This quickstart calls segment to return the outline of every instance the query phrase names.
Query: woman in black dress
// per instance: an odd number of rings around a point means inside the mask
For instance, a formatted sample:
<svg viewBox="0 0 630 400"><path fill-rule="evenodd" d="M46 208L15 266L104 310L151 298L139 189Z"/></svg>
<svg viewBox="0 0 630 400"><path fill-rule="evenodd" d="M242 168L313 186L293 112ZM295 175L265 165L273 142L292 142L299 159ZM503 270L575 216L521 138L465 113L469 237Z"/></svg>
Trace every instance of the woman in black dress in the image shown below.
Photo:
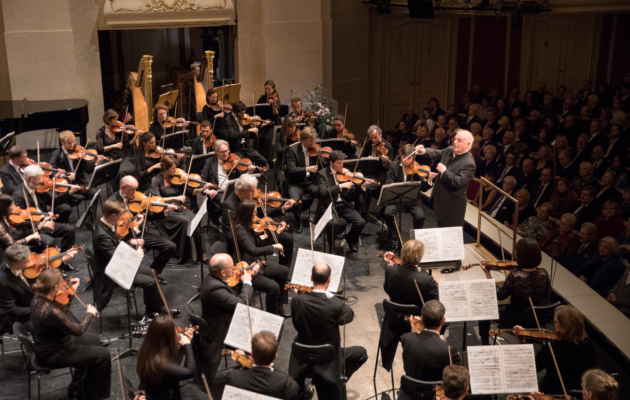
<svg viewBox="0 0 630 400"><path fill-rule="evenodd" d="M145 192L151 188L151 179L158 174L160 166L159 163L159 158L154 158L150 157L150 153L156 148L156 138L154 134L150 132L146 132L141 136L139 150L135 156L135 176L139 184L138 191Z"/></svg>
<svg viewBox="0 0 630 400"><path fill-rule="evenodd" d="M27 220L22 224L15 226L9 221L9 216L13 213L16 208L13 202L13 198L7 195L2 194L0 197L0 260L2 260L6 249L12 244L17 243L28 245L34 251L40 252L47 247L55 247L55 240L50 236L37 232L33 234L31 223ZM36 230L39 222L34 222Z"/></svg>
<svg viewBox="0 0 630 400"><path fill-rule="evenodd" d="M225 115L223 111L219 110L215 110L211 107L215 106L219 106L221 104L218 100L218 94L216 89L212 88L207 91L206 96L206 100L207 104L204 106L202 111L203 115L203 120L206 120L210 122L214 129L214 132L217 132ZM217 122L213 121L217 118Z"/></svg>
<svg viewBox="0 0 630 400"><path fill-rule="evenodd" d="M167 148L173 148L180 149L183 145L181 136L176 137L178 138L171 139L163 146L162 138L164 135L173 133L187 128L190 122L185 121L181 127L175 126L167 128L166 125L169 110L167 106L163 104L156 104L153 109L153 122L149 128L149 132L153 133L157 139L158 145Z"/></svg>
<svg viewBox="0 0 630 400"><path fill-rule="evenodd" d="M281 130L278 133L276 137L276 154L275 169L276 181L283 184L286 179L284 175L284 162L286 151L289 151L289 147L300 140L295 141L290 138L295 132L297 128L297 124L294 117L286 116L283 122Z"/></svg>
<svg viewBox="0 0 630 400"><path fill-rule="evenodd" d="M140 380L140 389L145 391L148 400L154 399L169 400L179 399L196 400L202 400L207 399L207 395L193 385L185 381L195 377L195 358L191 342L194 332L190 327L184 332L178 334L173 319L167 316L159 315L152 320L137 356L137 365L136 370ZM183 348L185 360L182 366L179 354L180 348Z"/></svg>
<svg viewBox="0 0 630 400"><path fill-rule="evenodd" d="M31 319L34 328L33 339L35 345L37 361L44 367L53 369L70 367L75 369L72 381L68 388L68 397L97 400L110 398L111 384L111 356L109 350L101 345L99 335L86 332L88 325L97 312L96 307L87 304L87 311L81 322L75 322L68 318L62 309L55 305L53 301L58 291L64 289L66 285L59 270L50 268L41 272L31 289L36 293L31 303ZM70 281L71 287L76 290L81 282L76 278Z"/></svg>
<svg viewBox="0 0 630 400"><path fill-rule="evenodd" d="M104 125L96 132L96 149L98 154L111 158L113 160L117 160L128 156L128 151L125 150L130 147L130 143L135 139L135 135L130 138L128 134L124 132L120 133L115 133L113 130L113 125L117 122L119 115L114 109L108 109L103 116Z"/></svg>
<svg viewBox="0 0 630 400"><path fill-rule="evenodd" d="M259 97L256 104L269 104L273 107L275 105L275 109L279 110L281 103L279 94L276 90L275 83L273 80L267 80L264 86L265 94ZM281 120L278 112L272 113L274 125L281 125Z"/></svg>
<svg viewBox="0 0 630 400"><path fill-rule="evenodd" d="M256 202L248 200L244 200L238 205L234 219L234 227L235 235L242 260L250 264L284 250L282 244L261 245L262 237L266 235L272 235L269 231L258 233L254 231L252 222L256 214ZM266 311L275 314L285 316L283 305L288 303L288 293L284 288L288 279L289 271L288 267L272 261L266 261L265 265L252 279L252 284L255 289L266 292ZM277 227L276 234L280 234L286 227L286 223L282 222Z"/></svg>
<svg viewBox="0 0 630 400"><path fill-rule="evenodd" d="M530 306L529 299L533 301L534 305L539 305L547 299L550 288L548 272L543 268L538 267L542 260L540 245L533 239L525 238L517 241L516 250L518 265L506 278L503 286L497 288L497 300L501 301L511 296L510 304L499 310L499 324L509 326L520 324L530 327L535 322L525 320L526 316L522 314ZM490 320L479 321L479 329L482 345L489 345ZM486 267L488 260L480 260L480 266L488 279L494 279Z"/></svg>
<svg viewBox="0 0 630 400"><path fill-rule="evenodd" d="M207 257L205 251L201 234L199 228L195 230L190 238L187 233L190 225L195 216L189 209L183 209L166 212L164 218L158 222L158 227L162 236L167 238L176 244L178 252L173 256L177 258L177 263L182 264L188 263L191 260L197 262L207 262ZM196 189L187 184L185 195L183 192L185 185L173 185L170 178L176 174L177 163L169 156L164 156L159 163L160 173L153 177L151 183L151 195L162 197L165 203L170 203L183 206L186 201L186 196L195 196L199 193L203 192L204 186Z"/></svg>

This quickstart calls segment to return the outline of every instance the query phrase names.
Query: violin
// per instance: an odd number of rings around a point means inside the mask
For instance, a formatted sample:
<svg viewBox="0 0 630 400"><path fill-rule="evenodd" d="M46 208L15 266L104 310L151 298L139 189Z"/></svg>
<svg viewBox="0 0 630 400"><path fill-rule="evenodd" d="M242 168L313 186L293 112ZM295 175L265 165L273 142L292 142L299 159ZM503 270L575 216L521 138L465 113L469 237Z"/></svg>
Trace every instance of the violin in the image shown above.
<svg viewBox="0 0 630 400"><path fill-rule="evenodd" d="M415 320L417 319L412 319L411 316L405 316L404 321L409 322L407 321L411 321L411 323L417 330L421 332L425 330L424 326L421 321Z"/></svg>
<svg viewBox="0 0 630 400"><path fill-rule="evenodd" d="M68 156L71 160L76 161L82 159L88 162L93 161L98 158L99 154L87 150L81 146L75 145L73 149L68 152ZM107 160L111 162L111 158L107 157L103 157Z"/></svg>
<svg viewBox="0 0 630 400"><path fill-rule="evenodd" d="M58 308L62 308L71 302L74 297L76 293L72 286L70 285L68 281L63 281L65 288L58 290L52 303L58 307Z"/></svg>
<svg viewBox="0 0 630 400"><path fill-rule="evenodd" d="M210 183L202 181L200 176L197 174L192 174L188 175L181 169L177 167L175 175L171 176L171 183L174 185L180 185L185 184L187 180L190 187L196 188ZM214 184L210 184L212 188L219 189L219 186Z"/></svg>
<svg viewBox="0 0 630 400"><path fill-rule="evenodd" d="M253 124L255 126L259 126L263 124L264 123L271 123L271 121L267 120L263 121L260 116L249 116L248 114L244 114L240 119L240 124L244 126L247 125Z"/></svg>
<svg viewBox="0 0 630 400"><path fill-rule="evenodd" d="M541 330L543 331L535 330L530 330L528 329L515 331L502 329L503 330L490 330L489 333L490 336L495 336L505 332L514 334L517 339L521 339L526 342L537 342L553 340L561 340L560 334L554 333L546 329Z"/></svg>
<svg viewBox="0 0 630 400"><path fill-rule="evenodd" d="M272 107L272 111L274 115L278 114L278 96L277 92L273 92L268 98L268 102L269 100L273 100Z"/></svg>
<svg viewBox="0 0 630 400"><path fill-rule="evenodd" d="M308 150L308 154L310 157L314 157L320 155L325 158L328 158L332 152L332 148L330 147L323 147L323 148L319 145L315 144L310 148Z"/></svg>
<svg viewBox="0 0 630 400"><path fill-rule="evenodd" d="M228 286L233 287L237 285L240 281L241 276L245 273L249 273L248 271L255 267L257 265L264 265L265 261L258 260L251 264L247 264L246 262L242 261L236 264L233 273L228 282Z"/></svg>
<svg viewBox="0 0 630 400"><path fill-rule="evenodd" d="M444 392L444 390L439 384L432 389L435 393L436 395L435 399L438 400L443 400L446 398Z"/></svg>
<svg viewBox="0 0 630 400"><path fill-rule="evenodd" d="M354 134L350 133L349 132L345 127L342 131L337 133L337 138L345 138L347 143L348 143L356 138L355 137Z"/></svg>
<svg viewBox="0 0 630 400"><path fill-rule="evenodd" d="M46 193L54 188L57 193L65 193L68 189L78 185L69 184L67 180L62 178L50 178L46 176L42 176L42 179L37 189L37 193ZM79 186L80 189L84 190L88 190L88 188L84 186Z"/></svg>
<svg viewBox="0 0 630 400"><path fill-rule="evenodd" d="M310 119L315 119L316 117L314 113L312 112L308 112L305 110L301 110L299 114L297 115L300 117L302 117Z"/></svg>
<svg viewBox="0 0 630 400"><path fill-rule="evenodd" d="M166 129L174 127L183 127L187 124L185 123L192 124L197 124L197 122L187 121L183 118L174 119L174 118L170 116L165 120L164 124L164 128Z"/></svg>
<svg viewBox="0 0 630 400"><path fill-rule="evenodd" d="M149 204L149 210L153 212L159 213L170 206L170 204L164 202L163 198L158 196L153 196L149 197L145 196L142 192L135 192L132 200L128 200L128 204L129 208L132 212L137 213L144 211ZM178 210L185 208L183 205L176 205ZM150 204L146 203L150 200Z"/></svg>
<svg viewBox="0 0 630 400"><path fill-rule="evenodd" d="M266 230L277 231L278 226L282 224L274 221L271 217L265 217L261 218L254 216L253 224L252 225L255 232L262 233ZM286 225L287 229L290 225Z"/></svg>
<svg viewBox="0 0 630 400"><path fill-rule="evenodd" d="M235 351L227 349L224 349L221 354L224 356L231 356L232 359L236 362L240 363L243 367L244 368L248 369L252 368L253 364L253 360L251 357L245 356L240 354Z"/></svg>
<svg viewBox="0 0 630 400"><path fill-rule="evenodd" d="M507 395L505 400L531 400L529 399L538 400L562 400L560 399L569 400L578 400L575 397L566 395L534 395L526 394L524 395Z"/></svg>
<svg viewBox="0 0 630 400"><path fill-rule="evenodd" d="M285 286L285 290L297 290L298 295L299 294L312 293L312 287L296 284L286 283Z"/></svg>
<svg viewBox="0 0 630 400"><path fill-rule="evenodd" d="M249 167L253 165L250 159L244 158L240 158L236 153L231 153L228 158L228 159L223 162L223 167L224 171L231 171L236 165L236 169L242 172L246 172ZM267 168L256 166L254 166L262 172L267 172Z"/></svg>
<svg viewBox="0 0 630 400"><path fill-rule="evenodd" d="M30 254L28 263L26 268L23 269L23 275L28 279L34 279L46 268L58 268L62 263L62 258L69 253L83 249L83 245L75 245L68 251L60 253L58 249L53 247L48 248L40 254L33 252Z"/></svg>
<svg viewBox="0 0 630 400"><path fill-rule="evenodd" d="M280 192L267 192L266 198L264 192L257 188L252 199L256 201L257 207L259 206L259 202L263 202L265 205L273 208L280 207L282 203L287 201L292 200L296 201L296 203L301 203L301 200L296 200L292 199L282 198Z"/></svg>
<svg viewBox="0 0 630 400"><path fill-rule="evenodd" d="M38 163L33 160L29 158L28 157L24 165L19 169L23 172L25 166L32 165L38 165L41 169L45 171L45 175L50 176L53 172L57 174L58 170L59 169L52 168L51 164L44 162L40 162Z"/></svg>
<svg viewBox="0 0 630 400"><path fill-rule="evenodd" d="M31 207L28 209L21 209L15 205L13 211L8 217L9 221L13 226L22 225L25 221L31 220L34 222L40 222L44 216L45 216L49 213L39 212L36 207ZM58 217L58 214L55 214L55 217Z"/></svg>
<svg viewBox="0 0 630 400"><path fill-rule="evenodd" d="M116 232L119 237L123 238L129 233L129 229L134 229L138 226L136 221L139 214L135 215L135 216L128 212L124 212L116 224Z"/></svg>
<svg viewBox="0 0 630 400"><path fill-rule="evenodd" d="M428 166L422 165L421 166L418 162L414 161L410 166L404 166L404 172L407 176L416 174L423 178L428 178L430 172L431 172Z"/></svg>
<svg viewBox="0 0 630 400"><path fill-rule="evenodd" d="M169 148L170 149L164 149L160 146L156 145L154 149L155 150L150 151L149 156L150 158L157 159L161 158L164 155L178 156L181 153L176 153L173 149Z"/></svg>
<svg viewBox="0 0 630 400"><path fill-rule="evenodd" d="M211 108L215 111L220 111L226 113L231 113L233 110L233 106L229 104L225 105L220 101L216 104L211 106Z"/></svg>
<svg viewBox="0 0 630 400"><path fill-rule="evenodd" d="M377 257L383 258L384 259L388 259L395 263L394 264L402 266L403 264L403 262L401 258L397 257L393 254L388 254L381 252L379 253L377 253Z"/></svg>
<svg viewBox="0 0 630 400"><path fill-rule="evenodd" d="M217 139L215 135L213 134L212 134L206 139L204 139L204 146L208 148L212 148Z"/></svg>
<svg viewBox="0 0 630 400"><path fill-rule="evenodd" d="M386 147L385 148L385 144L382 140L379 144L373 147L373 150L376 155L376 156L380 157L385 156L388 154L388 151Z"/></svg>
<svg viewBox="0 0 630 400"><path fill-rule="evenodd" d="M382 184L371 179L364 178L363 174L359 172L353 173L348 170L344 168L343 173L336 173L336 179L340 182L352 182L355 184L360 185L366 182L369 184L376 184L378 187Z"/></svg>
<svg viewBox="0 0 630 400"><path fill-rule="evenodd" d="M134 134L132 133L142 134L145 132L144 131L137 129L136 129L134 125L127 125L125 124L121 121L117 121L113 124L112 124L110 128L112 132L117 133L121 133Z"/></svg>
<svg viewBox="0 0 630 400"><path fill-rule="evenodd" d="M500 271L505 270L512 271L519 264L515 261L492 261L486 264L486 270L495 270ZM479 266L481 264L470 264L466 266L461 266L461 270L467 270L475 266Z"/></svg>

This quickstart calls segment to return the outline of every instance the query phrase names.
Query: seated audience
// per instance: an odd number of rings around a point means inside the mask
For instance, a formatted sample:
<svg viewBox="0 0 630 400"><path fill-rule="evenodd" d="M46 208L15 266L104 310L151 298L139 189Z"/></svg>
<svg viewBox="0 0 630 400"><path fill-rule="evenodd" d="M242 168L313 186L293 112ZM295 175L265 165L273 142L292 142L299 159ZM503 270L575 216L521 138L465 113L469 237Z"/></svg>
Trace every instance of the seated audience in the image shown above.
<svg viewBox="0 0 630 400"><path fill-rule="evenodd" d="M581 264L598 254L598 244L596 240L597 236L597 227L592 223L585 223L580 227L579 235L572 239L567 246L558 256L558 262L570 271L573 272L579 268Z"/></svg>
<svg viewBox="0 0 630 400"><path fill-rule="evenodd" d="M593 165L589 162L581 162L579 169L579 175L572 179L573 189L578 195L583 187L591 186L593 187L597 186L597 181L593 174Z"/></svg>
<svg viewBox="0 0 630 400"><path fill-rule="evenodd" d="M601 179L602 186L596 195L596 201L601 209L606 202L610 200L617 202L621 199L621 193L615 188L615 184L617 176L615 172L611 171L606 171L603 175Z"/></svg>
<svg viewBox="0 0 630 400"><path fill-rule="evenodd" d="M630 216L630 188L626 188L623 192L622 197L622 202L620 203L620 207L619 212L621 217L624 221L628 219Z"/></svg>
<svg viewBox="0 0 630 400"><path fill-rule="evenodd" d="M536 166L535 172L540 176L541 171L545 168L553 169L553 153L551 148L548 144L544 144L538 149L537 154L538 160Z"/></svg>
<svg viewBox="0 0 630 400"><path fill-rule="evenodd" d="M536 216L529 217L522 223L518 225L517 232L525 238L531 238L537 241L545 235L550 230L554 227L555 223L549 219L553 211L553 206L549 203L544 203L536 209Z"/></svg>
<svg viewBox="0 0 630 400"><path fill-rule="evenodd" d="M624 225L626 229L620 234L617 240L620 248L620 256L630 262L630 216L624 220Z"/></svg>
<svg viewBox="0 0 630 400"><path fill-rule="evenodd" d="M550 199L552 192L554 192L553 175L553 168L544 168L540 173L540 177L538 182L534 185L532 187L529 191L532 198L532 206L537 207L542 204L546 202Z"/></svg>
<svg viewBox="0 0 630 400"><path fill-rule="evenodd" d="M515 216L513 211L511 218L507 221L502 221L507 227L513 228L513 224L516 222L517 226L522 224L529 218L536 215L536 210L531 204L531 199L529 193L526 189L522 188L517 190L514 196L518 202L518 221L514 221Z"/></svg>
<svg viewBox="0 0 630 400"><path fill-rule="evenodd" d="M576 204L578 201L577 196L572 189L571 181L567 177L562 177L557 180L556 185L557 189L551 196L549 202L554 206L555 210L554 217L560 216L568 212L572 212L576 208Z"/></svg>
<svg viewBox="0 0 630 400"><path fill-rule="evenodd" d="M482 205L481 210L486 211L490 209L498 198L498 191L489 185L484 185L482 193L478 193L472 203L475 207L479 207L479 197L481 194L481 199ZM492 183L495 183L495 175L491 172L487 172L483 177Z"/></svg>
<svg viewBox="0 0 630 400"><path fill-rule="evenodd" d="M572 214L566 213L561 216L559 224L555 227L547 232L543 237L538 240L538 242L542 250L552 258L557 259L558 255L564 250L575 236L573 232L576 222L576 217Z"/></svg>
<svg viewBox="0 0 630 400"><path fill-rule="evenodd" d="M573 212L577 219L577 225L581 227L583 223L588 222L592 222L595 218L601 214L601 209L595 200L596 190L593 186L587 186L582 188L580 192L580 202L576 206Z"/></svg>
<svg viewBox="0 0 630 400"><path fill-rule="evenodd" d="M602 214L594 219L593 223L597 226L600 238L609 236L615 238L619 236L624 231L625 227L624 221L623 221L618 213L618 204L612 200L607 200L602 209Z"/></svg>
<svg viewBox="0 0 630 400"><path fill-rule="evenodd" d="M487 145L483 147L483 151L485 160L485 162L478 166L475 176L477 177L482 176L489 172L493 172L497 170L498 165L495 160L496 154L496 147L492 145Z"/></svg>
<svg viewBox="0 0 630 400"><path fill-rule="evenodd" d="M625 268L619 255L619 247L615 239L611 237L606 237L599 240L599 254L584 262L574 273L581 280L603 297L607 297L610 290L618 281L623 275Z"/></svg>
<svg viewBox="0 0 630 400"><path fill-rule="evenodd" d="M630 268L626 268L623 275L617 282L609 291L609 293L606 299L618 309L625 315L630 318L630 281L628 276L630 271Z"/></svg>
<svg viewBox="0 0 630 400"><path fill-rule="evenodd" d="M620 193L630 185L630 177L629 179L630 172L623 164L624 159L619 156L615 156L612 161L612 163L608 171L614 172L617 177L614 186Z"/></svg>
<svg viewBox="0 0 630 400"><path fill-rule="evenodd" d="M513 215L514 205L508 198L506 195L502 195L494 204L488 211L489 216L493 217L499 222L503 223L510 220L512 215ZM510 196L513 196L516 183L516 179L512 176L506 176L503 180L502 190Z"/></svg>

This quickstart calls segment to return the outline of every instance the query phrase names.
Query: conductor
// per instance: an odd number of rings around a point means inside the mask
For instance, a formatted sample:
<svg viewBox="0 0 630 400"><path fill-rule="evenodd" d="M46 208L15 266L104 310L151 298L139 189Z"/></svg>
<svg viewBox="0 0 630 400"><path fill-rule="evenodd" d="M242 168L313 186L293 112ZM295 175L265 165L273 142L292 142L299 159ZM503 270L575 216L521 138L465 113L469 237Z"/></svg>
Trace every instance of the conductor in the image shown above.
<svg viewBox="0 0 630 400"><path fill-rule="evenodd" d="M437 221L438 227L448 227L463 226L467 201L466 192L469 184L475 173L475 162L470 151L473 141L471 132L464 130L458 130L452 145L442 150L432 149L425 149L423 145L419 145L415 148L418 155L426 154L430 160L440 162L437 166L438 175L434 180L433 199L433 206Z"/></svg>

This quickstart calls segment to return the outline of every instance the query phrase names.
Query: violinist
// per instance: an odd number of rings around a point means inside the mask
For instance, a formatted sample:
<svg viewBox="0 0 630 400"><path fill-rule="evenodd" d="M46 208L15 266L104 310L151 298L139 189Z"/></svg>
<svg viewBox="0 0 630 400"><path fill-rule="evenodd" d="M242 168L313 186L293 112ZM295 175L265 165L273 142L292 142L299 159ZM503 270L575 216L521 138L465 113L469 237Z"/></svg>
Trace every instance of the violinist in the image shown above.
<svg viewBox="0 0 630 400"><path fill-rule="evenodd" d="M177 244L178 253L174 256L178 258L178 263L185 264L191 259L197 262L208 263L200 230L196 229L191 237L187 236L188 227L196 215L189 210L185 209L180 210L166 211L165 215L166 217L158 221L158 228L162 236ZM160 162L160 169L161 173L152 178L151 194L163 198L164 202L179 205L185 205L186 201L186 196L194 196L206 189L204 187L194 188L189 185L173 185L170 178L176 174L177 165L174 160L169 156L164 156ZM184 186L186 186L186 193L184 193Z"/></svg>
<svg viewBox="0 0 630 400"><path fill-rule="evenodd" d="M382 139L382 131L380 127L376 125L371 125L367 130L369 141L366 141L365 145L366 149L362 149L363 156L378 157L381 159L383 167L383 171L387 171L391 162L392 162L395 156L395 153L392 146L386 141ZM384 146L385 152L382 149Z"/></svg>
<svg viewBox="0 0 630 400"><path fill-rule="evenodd" d="M244 369L238 368L230 371L230 376L229 385L263 395L278 399L295 400L299 399L298 394L299 389L298 385L291 376L275 367L273 361L277 358L278 342L274 334L266 329L253 335L251 342L251 356L253 359L253 367L249 369ZM241 350L237 351L244 354Z"/></svg>
<svg viewBox="0 0 630 400"><path fill-rule="evenodd" d="M76 398L83 394L87 398L96 400L109 398L111 389L111 358L109 350L101 345L99 335L86 332L89 324L97 313L96 307L87 304L87 311L83 319L79 322L75 322L66 316L62 309L58 308L53 302L58 291L67 288L59 269L45 269L37 278L32 287L35 295L31 303L31 319L34 327L33 336L37 361L41 366L52 369L63 368L75 368L72 380L68 388L68 398ZM79 285L79 280L74 278L72 288L76 291Z"/></svg>
<svg viewBox="0 0 630 400"><path fill-rule="evenodd" d="M234 185L234 191L222 202L222 228L228 249L231 253L235 253L234 244L234 239L231 230L230 220L236 212L238 204L244 200L254 200L258 182L257 178L248 174L244 174L239 177ZM293 236L286 231L282 231L280 234L276 234L278 241L283 247L283 253L280 253L279 262L283 265L288 266L292 261L294 247ZM279 208L266 207L266 215L271 218L280 217L295 204L295 200L288 200ZM259 245L263 245L276 244L272 236L268 235ZM263 217L264 214L259 206L258 208L257 217Z"/></svg>
<svg viewBox="0 0 630 400"><path fill-rule="evenodd" d="M354 208L352 203L361 192L365 192L369 183L366 179L361 185L356 185L351 181L341 183L336 179L336 174L344 172L343 162L346 157L340 150L333 150L329 158L329 166L317 172L317 182L319 190L319 198L320 203L319 210L323 213L332 201L337 212L333 212L333 220L328 225L334 224L335 227L339 227L342 233L347 224L352 224L352 228L346 236L346 239L352 253L358 253L358 241L366 222ZM334 241L333 235L328 236ZM318 215L315 220L319 220L320 215ZM337 222L337 214L339 218Z"/></svg>
<svg viewBox="0 0 630 400"><path fill-rule="evenodd" d="M611 376L602 370L598 369L592 369L587 371L583 374L581 379L582 391L582 396L583 400L613 400L615 397L615 393L618 388L618 382Z"/></svg>
<svg viewBox="0 0 630 400"><path fill-rule="evenodd" d="M408 240L403 247L401 253L402 265L397 265L386 256L394 253L386 253L385 260L387 264L385 271L384 289L391 301L399 304L416 305L422 310L425 302L439 299L438 286L433 277L420 269L420 264L425 251L424 244L417 240ZM379 340L382 357L382 366L387 370L391 369L398 344L402 335L411 331L411 324L398 318L392 318L386 314L383 323ZM422 294L422 299L418 292L418 288Z"/></svg>
<svg viewBox="0 0 630 400"><path fill-rule="evenodd" d="M506 326L523 325L529 328L536 327L535 321L526 320L532 314L524 315L525 310L530 307L529 299L531 298L534 305L541 305L547 300L550 288L549 275L544 268L539 267L542 259L540 247L534 239L528 238L523 238L516 243L516 251L518 266L507 276L503 285L497 288L497 300L501 301L511 296L510 302L505 309L500 308L499 317L499 323ZM490 320L479 321L479 329L482 345L489 345ZM486 266L490 261L481 259L480 265L488 279L494 279Z"/></svg>
<svg viewBox="0 0 630 400"><path fill-rule="evenodd" d="M37 232L33 233L30 221L25 221L17 226L9 218L14 212L18 210L13 203L13 197L2 194L0 197L0 260L6 249L14 243L24 244L32 247L33 251L41 252L47 247L55 247L54 239L47 235Z"/></svg>
<svg viewBox="0 0 630 400"><path fill-rule="evenodd" d="M468 395L470 388L470 375L466 367L457 365L450 365L445 367L442 373L441 386L444 391L445 398L442 400L462 400Z"/></svg>
<svg viewBox="0 0 630 400"><path fill-rule="evenodd" d="M151 321L142 344L137 355L137 364L136 371L140 380L139 389L144 390L150 399L172 400L176 399L185 400L205 400L208 396L196 387L187 381L195 376L195 356L191 342L195 331L191 327L181 333L177 332L175 323L169 316L159 315ZM183 350L185 360L183 366L181 363L180 350Z"/></svg>
<svg viewBox="0 0 630 400"><path fill-rule="evenodd" d="M353 133L345 128L345 117L341 115L334 115L332 123L334 128L331 134L330 138L343 138L345 134L351 134ZM346 145L344 153L348 159L354 159L358 158L356 154L356 140L350 140L346 141Z"/></svg>
<svg viewBox="0 0 630 400"><path fill-rule="evenodd" d="M123 158L127 155L125 149L129 148L132 141L138 133L137 130L131 139L125 131L118 133L114 132L115 125L118 121L119 115L114 109L108 109L103 116L104 125L96 132L96 150L99 155L103 155L115 160Z"/></svg>
<svg viewBox="0 0 630 400"><path fill-rule="evenodd" d="M291 116L285 116L281 128L276 137L276 156L274 172L275 174L276 180L280 185L284 185L286 179L284 170L286 157L286 153L290 150L292 145L297 144L300 140L297 134L298 127L296 119Z"/></svg>
<svg viewBox="0 0 630 400"><path fill-rule="evenodd" d="M146 250L153 250L158 252L150 266L159 275L161 274L169 261L176 251L176 245L169 239L146 231L143 236L141 227L146 216L140 213L135 220L138 227L134 228L134 232L128 230L127 235L121 238L121 240L130 243L137 237L133 244L138 244ZM126 204L125 211L134 214L128 207L129 201L133 199L138 187L138 181L132 176L126 176L120 180L120 190L114 193L108 200L119 202ZM148 221L156 221L164 217L164 213L156 213L148 210ZM158 276L160 284L165 285L166 281L162 278ZM173 210L177 208L174 205L169 209Z"/></svg>
<svg viewBox="0 0 630 400"><path fill-rule="evenodd" d="M149 132L154 134L158 142L162 143L162 136L168 133L172 133L178 130L181 130L189 125L189 121L185 121L180 129L176 127L167 128L167 123L169 108L163 104L156 104L153 109L153 121L149 128ZM171 140L170 145L175 148L181 148L183 145L181 137L179 136Z"/></svg>
<svg viewBox="0 0 630 400"><path fill-rule="evenodd" d="M135 176L139 183L139 191L144 192L148 191L151 187L151 181L159 172L160 164L159 162L161 157L153 157L152 155L157 145L157 141L154 134L150 132L145 132L140 139L140 148L135 157ZM179 159L184 156L181 154L177 156Z"/></svg>
<svg viewBox="0 0 630 400"><path fill-rule="evenodd" d="M206 101L208 103L204 106L202 111L203 115L203 120L207 121L214 125L217 130L220 126L226 112L221 109L215 110L215 108L222 107L222 103L218 99L218 94L215 88L209 88L206 94ZM217 118L217 122L213 121Z"/></svg>
<svg viewBox="0 0 630 400"><path fill-rule="evenodd" d="M296 97L291 99L291 109L292 111L284 118L290 117L294 118L297 123L303 123L308 122L308 120L306 116L302 115L302 101L300 98Z"/></svg>
<svg viewBox="0 0 630 400"><path fill-rule="evenodd" d="M426 191L431 187L437 174L432 172L429 173L428 179L424 180L417 174L406 175L405 169L413 166L416 162L414 157L407 157L414 153L413 145L409 144L402 147L400 151L400 157L392 162L387 175L386 184L416 181L422 181L421 190ZM400 248L400 240L396 226L395 220L398 216L398 212L404 212L399 209L399 205L393 204L384 207L383 216L388 228L390 240L392 244L392 248L395 252ZM415 202L402 204L403 211L411 213L414 229L422 229L424 224L425 219L423 209L422 199L420 198Z"/></svg>
<svg viewBox="0 0 630 400"><path fill-rule="evenodd" d="M207 120L205 120L200 123L200 136L196 137L192 142L193 155L207 154L213 151L212 146L206 146L206 143L208 143L213 135L213 131L211 123ZM191 173L197 173L200 171L192 171L191 169Z"/></svg>
<svg viewBox="0 0 630 400"><path fill-rule="evenodd" d="M25 167L28 159L28 155L25 148L18 146L13 146L8 150L9 159L9 163L5 164L0 171L0 176L3 186L0 192L12 196L15 188L23 182L24 177L22 168Z"/></svg>
<svg viewBox="0 0 630 400"><path fill-rule="evenodd" d="M256 165L262 167L268 167L266 159L250 146L249 140L257 137L259 133L259 129L252 124L241 125L241 120L244 116L247 108L243 102L239 102L232 104L233 108L233 112L229 114L224 118L220 128L217 129L217 137L228 138L226 139L229 143L231 152L240 154L243 157L250 159Z"/></svg>
<svg viewBox="0 0 630 400"><path fill-rule="evenodd" d="M282 244L276 243L263 245L271 234L267 231L260 233L254 231L252 222L256 215L256 205L254 201L244 200L238 205L234 219L234 228L242 260L250 264L262 259L266 260L265 266L252 280L253 289L266 292L266 302L265 311L285 317L291 316L285 312L283 305L288 303L288 293L285 289L285 284L288 280L289 270L287 266L268 260L267 257L284 250ZM281 234L287 226L283 221L277 228L276 234Z"/></svg>
<svg viewBox="0 0 630 400"><path fill-rule="evenodd" d="M276 89L275 82L272 80L267 80L264 85L264 89L265 93L257 99L257 104L270 104L272 108L272 112L274 120L274 125L280 125L281 121L280 120L279 109L281 104L279 95Z"/></svg>
<svg viewBox="0 0 630 400"><path fill-rule="evenodd" d="M26 245L15 243L5 249L3 257L4 262L0 266L0 308L3 312L0 316L0 328L5 327L10 327L15 322L20 322L24 324L30 332L33 328L30 318L31 313L30 304L33 298L33 292L32 285L36 279L28 279L23 275L23 271L28 265L31 251ZM70 252L63 257L64 263L73 258L76 252Z"/></svg>
<svg viewBox="0 0 630 400"><path fill-rule="evenodd" d="M294 216L295 229L295 233L302 233L302 219L301 215L303 209L308 210L315 199L319 197L319 190L316 179L318 169L317 160L317 155L312 156L308 153L314 145L314 129L310 127L306 127L301 131L300 138L300 144L288 147L286 154L286 163L284 167L288 182L288 194L290 198L303 201L300 203L296 203L292 208Z"/></svg>

